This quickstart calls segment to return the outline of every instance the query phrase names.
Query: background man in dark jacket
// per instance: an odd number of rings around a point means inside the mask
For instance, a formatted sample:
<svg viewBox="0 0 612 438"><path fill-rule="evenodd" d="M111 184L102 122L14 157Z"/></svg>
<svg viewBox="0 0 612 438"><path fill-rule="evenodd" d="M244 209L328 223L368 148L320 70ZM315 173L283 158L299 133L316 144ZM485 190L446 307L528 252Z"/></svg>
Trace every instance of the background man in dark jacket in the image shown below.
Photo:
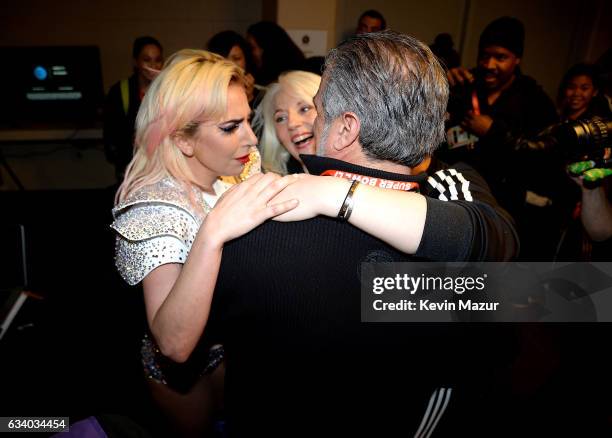
<svg viewBox="0 0 612 438"><path fill-rule="evenodd" d="M459 67L449 70L448 77L451 87L449 127L459 125L477 138L473 147L463 147L441 152L441 158L451 163L459 160L467 162L483 175L501 205L509 211L519 223L521 241L527 243L537 242L536 247L549 250L550 254L543 252L541 257L550 259L558 236L551 235L553 212L549 206L559 179L561 165L550 152L517 151L515 147L519 138L532 138L545 128L557 122L558 118L553 102L532 77L522 74L520 66L524 48L524 26L517 18L501 17L488 25L480 36L477 67L472 71ZM523 256L532 256L537 259L531 250L529 255L523 250Z"/></svg>
<svg viewBox="0 0 612 438"><path fill-rule="evenodd" d="M478 46L478 66L472 71L459 67L449 70L448 78L451 89L449 108L451 116L450 124L460 124L469 132L479 137L473 149L459 149L448 157L450 162L460 159L472 164L486 179L501 204L513 214L517 214L524 203L528 174L535 170L525 161L534 157L519 156L514 150L515 141L520 137L532 137L548 126L559 121L554 104L534 79L521 73L520 66L524 47L525 31L521 22L515 18L501 17L489 24L481 34Z"/></svg>

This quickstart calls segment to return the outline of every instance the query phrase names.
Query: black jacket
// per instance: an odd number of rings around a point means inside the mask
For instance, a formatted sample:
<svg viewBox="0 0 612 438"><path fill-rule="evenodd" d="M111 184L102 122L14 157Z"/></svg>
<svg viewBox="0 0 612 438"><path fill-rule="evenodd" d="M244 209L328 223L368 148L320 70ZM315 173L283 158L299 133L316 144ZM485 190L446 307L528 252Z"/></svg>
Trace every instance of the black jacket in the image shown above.
<svg viewBox="0 0 612 438"><path fill-rule="evenodd" d="M376 436L394 436L400 430L406 437L416 433L430 396L442 386L464 385L476 393L487 380L485 368L505 362L503 354L512 350L497 329L475 331L459 324L424 324L360 323L360 271L362 262L398 262L418 259L459 260L505 258L517 253L514 229L505 212L500 210L479 177L469 167L413 176L392 174L326 158L302 156L311 174L332 169L399 181L416 181L427 198L427 220L422 243L415 256L406 255L349 224L325 217L290 223L267 222L248 234L226 244L206 334L209 341L224 343L227 358L226 397L228 424L231 434L241 436L337 436L358 431ZM455 194L450 186L461 181L460 173L471 182L468 189L459 185ZM482 336L494 336L495 342L483 341Z"/></svg>
<svg viewBox="0 0 612 438"><path fill-rule="evenodd" d="M486 135L479 139L474 149L461 148L450 151L440 150L440 157L450 163L465 161L481 173L504 208L509 209L512 214L518 214L524 202L526 189L540 193L548 189L547 179L552 168L557 169L559 164L550 153L532 153L516 152L515 147L518 138L531 138L550 125L558 122L558 117L553 102L532 78L517 72L517 76L509 88L504 91L492 105L487 104L487 89L477 80L472 88L454 88L449 99L450 126L460 123L467 111L471 109L471 90L476 89L481 114L490 116L494 121Z"/></svg>

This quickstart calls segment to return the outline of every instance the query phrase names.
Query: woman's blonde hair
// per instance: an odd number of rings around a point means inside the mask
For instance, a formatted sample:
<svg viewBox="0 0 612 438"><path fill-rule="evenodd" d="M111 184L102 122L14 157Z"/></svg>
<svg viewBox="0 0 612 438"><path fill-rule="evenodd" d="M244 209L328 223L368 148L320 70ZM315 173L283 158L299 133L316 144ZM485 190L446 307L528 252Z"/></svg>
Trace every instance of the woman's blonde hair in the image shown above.
<svg viewBox="0 0 612 438"><path fill-rule="evenodd" d="M280 75L277 83L270 85L257 111L253 124L261 127L260 147L262 158L262 166L265 170L283 174L287 174L287 165L290 155L286 149L279 141L276 132L274 116L276 96L281 90L303 101L314 105L313 99L319 88L321 77L313 73L302 71L290 71Z"/></svg>
<svg viewBox="0 0 612 438"><path fill-rule="evenodd" d="M147 185L155 183L169 175L189 189L197 184L182 152L176 145L177 135L192 139L197 133L199 125L202 121L219 119L224 115L227 108L227 94L230 83L246 84L242 70L233 63L218 55L202 50L184 49L169 57L160 73L152 82L142 102L136 119L134 155L126 170L124 179L116 194L116 203L122 202L131 193Z"/></svg>

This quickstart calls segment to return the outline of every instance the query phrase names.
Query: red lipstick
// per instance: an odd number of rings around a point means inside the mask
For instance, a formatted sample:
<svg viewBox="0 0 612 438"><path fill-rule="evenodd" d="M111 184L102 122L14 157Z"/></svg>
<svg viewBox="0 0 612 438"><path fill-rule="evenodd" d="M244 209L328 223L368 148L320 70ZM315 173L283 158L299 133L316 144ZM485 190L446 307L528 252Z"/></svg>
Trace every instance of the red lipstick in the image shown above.
<svg viewBox="0 0 612 438"><path fill-rule="evenodd" d="M244 155L246 156L239 157L235 159L237 160L243 164L246 164L249 160L249 154Z"/></svg>

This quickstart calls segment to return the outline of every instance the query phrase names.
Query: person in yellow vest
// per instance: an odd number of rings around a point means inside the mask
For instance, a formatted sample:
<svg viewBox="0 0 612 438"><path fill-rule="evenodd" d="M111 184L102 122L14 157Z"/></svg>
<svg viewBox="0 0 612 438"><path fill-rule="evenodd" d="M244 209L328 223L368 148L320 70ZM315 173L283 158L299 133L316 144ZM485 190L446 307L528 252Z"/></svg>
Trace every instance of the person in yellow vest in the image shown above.
<svg viewBox="0 0 612 438"><path fill-rule="evenodd" d="M134 72L131 76L116 83L111 87L105 101L104 112L104 143L106 159L115 166L117 181L121 181L126 167L133 155L134 128L136 116L143 98L151 83L163 65L163 48L158 40L149 36L137 37L134 42L132 51Z"/></svg>

